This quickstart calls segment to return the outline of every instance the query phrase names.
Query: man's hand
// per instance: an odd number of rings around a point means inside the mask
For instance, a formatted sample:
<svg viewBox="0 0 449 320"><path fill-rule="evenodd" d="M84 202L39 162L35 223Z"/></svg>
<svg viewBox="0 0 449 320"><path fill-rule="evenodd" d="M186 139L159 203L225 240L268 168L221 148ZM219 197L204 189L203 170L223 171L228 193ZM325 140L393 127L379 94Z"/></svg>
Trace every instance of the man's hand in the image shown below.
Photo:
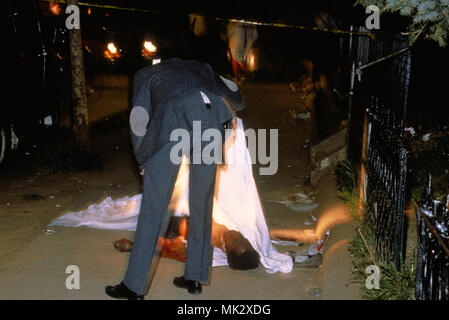
<svg viewBox="0 0 449 320"><path fill-rule="evenodd" d="M233 130L237 130L238 126L237 125L237 118L235 115L232 120L232 122Z"/></svg>

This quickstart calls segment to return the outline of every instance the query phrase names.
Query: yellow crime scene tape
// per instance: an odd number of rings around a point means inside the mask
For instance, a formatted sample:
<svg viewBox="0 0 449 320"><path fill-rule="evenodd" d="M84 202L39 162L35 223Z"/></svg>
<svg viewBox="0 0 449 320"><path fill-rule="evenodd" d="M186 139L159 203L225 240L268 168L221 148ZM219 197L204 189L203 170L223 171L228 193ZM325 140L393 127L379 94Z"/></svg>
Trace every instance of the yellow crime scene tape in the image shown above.
<svg viewBox="0 0 449 320"><path fill-rule="evenodd" d="M218 17L210 17L204 16L197 14L189 14L188 17L192 18L196 18L201 17L209 20L213 20L225 22L232 22L250 25L269 27L283 28L312 31L319 32L325 32L329 33L351 35L366 36L370 38L375 41L376 39L375 35L371 33L365 32L360 32L345 30L335 29L331 29L307 26L286 24L282 23L270 22L265 22L251 21L243 19L222 18ZM157 10L146 9L136 8L130 8L111 5L101 4L96 4L84 2L79 2L78 5L83 6L126 11L135 12L150 13L154 14L163 12ZM39 0L43 2L62 4L66 4L66 1L62 0Z"/></svg>
<svg viewBox="0 0 449 320"><path fill-rule="evenodd" d="M339 34L350 34L370 37L372 40L376 40L375 35L370 33L364 32L359 32L344 30L323 28L306 26L286 24L281 23L269 22L247 21L249 20L239 19L220 18L214 17L203 17L206 19L211 19L219 21L223 21L232 22L251 25L260 26L270 27L285 28L311 31L332 33ZM190 14L189 17L201 17L200 15Z"/></svg>

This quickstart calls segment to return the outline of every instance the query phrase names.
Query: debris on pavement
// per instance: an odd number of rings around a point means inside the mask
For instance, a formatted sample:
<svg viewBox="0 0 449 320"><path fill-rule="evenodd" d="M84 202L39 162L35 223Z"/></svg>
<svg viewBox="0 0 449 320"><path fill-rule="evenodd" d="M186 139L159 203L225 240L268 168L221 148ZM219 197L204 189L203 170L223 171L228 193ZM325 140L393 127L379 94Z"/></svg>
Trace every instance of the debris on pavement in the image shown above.
<svg viewBox="0 0 449 320"><path fill-rule="evenodd" d="M319 240L315 243L309 246L307 249L298 251L295 252L295 255L315 255L323 252L323 250L329 238L330 234L330 230L327 230L322 239Z"/></svg>
<svg viewBox="0 0 449 320"><path fill-rule="evenodd" d="M307 261L308 259L309 261L309 256L303 256L299 255L297 256L292 256L292 260L293 258L294 263L303 263Z"/></svg>
<svg viewBox="0 0 449 320"><path fill-rule="evenodd" d="M309 140L305 140L305 141L300 147L300 148L305 150L306 149L310 148L311 146L311 144Z"/></svg>
<svg viewBox="0 0 449 320"><path fill-rule="evenodd" d="M314 202L313 192L308 195L299 192L290 196L288 200L269 200L267 201L283 204L295 211L302 212L309 212L313 210L318 207L319 204Z"/></svg>
<svg viewBox="0 0 449 320"><path fill-rule="evenodd" d="M315 286L313 287L309 287L306 291L307 293L313 297L318 298L320 297L322 290L321 288Z"/></svg>
<svg viewBox="0 0 449 320"><path fill-rule="evenodd" d="M56 233L56 232L53 228L47 227L43 229L42 228L42 232L47 235L50 235Z"/></svg>
<svg viewBox="0 0 449 320"><path fill-rule="evenodd" d="M297 192L290 196L289 200L296 202L305 202L309 203L312 201L313 193L306 194L301 192Z"/></svg>
<svg viewBox="0 0 449 320"><path fill-rule="evenodd" d="M121 239L114 242L114 248L120 252L130 252L132 248L133 244L133 242L127 239Z"/></svg>
<svg viewBox="0 0 449 320"><path fill-rule="evenodd" d="M302 120L306 121L310 119L310 112L308 111L298 113L293 109L289 109L289 112L291 116L294 120Z"/></svg>
<svg viewBox="0 0 449 320"><path fill-rule="evenodd" d="M302 246L304 243L296 241L280 240L275 240L271 239L271 242L275 244L286 246Z"/></svg>
<svg viewBox="0 0 449 320"><path fill-rule="evenodd" d="M296 251L289 251L288 253L292 258L294 263L294 267L305 268L320 268L322 261L322 253L325 245L330 235L329 229L325 234L323 238L319 240L305 249Z"/></svg>
<svg viewBox="0 0 449 320"><path fill-rule="evenodd" d="M311 214L306 222L304 222L304 225L308 226L315 225L317 221L317 218L316 218L312 215Z"/></svg>
<svg viewBox="0 0 449 320"><path fill-rule="evenodd" d="M308 212L314 210L317 206L318 208L318 203L312 203L314 202L308 203L300 203L296 202L286 201L286 203L285 204L291 209L295 211L302 212Z"/></svg>
<svg viewBox="0 0 449 320"><path fill-rule="evenodd" d="M410 136L415 136L416 134L416 132L413 127L408 127L404 129L404 131L408 132L412 135Z"/></svg>
<svg viewBox="0 0 449 320"><path fill-rule="evenodd" d="M299 255L295 256L293 260L294 262L293 266L296 268L318 268L321 266L322 260L322 253L317 253L319 254L303 256Z"/></svg>

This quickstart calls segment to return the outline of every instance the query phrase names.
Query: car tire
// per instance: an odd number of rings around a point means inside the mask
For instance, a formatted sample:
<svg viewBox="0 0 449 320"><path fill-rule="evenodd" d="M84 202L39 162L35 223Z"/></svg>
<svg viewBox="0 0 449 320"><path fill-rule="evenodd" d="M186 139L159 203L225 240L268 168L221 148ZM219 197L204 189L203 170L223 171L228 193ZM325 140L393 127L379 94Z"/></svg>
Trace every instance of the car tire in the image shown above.
<svg viewBox="0 0 449 320"><path fill-rule="evenodd" d="M5 127L0 127L0 169L4 168L6 165L8 161L11 150L11 131L9 127L7 126L3 126Z"/></svg>

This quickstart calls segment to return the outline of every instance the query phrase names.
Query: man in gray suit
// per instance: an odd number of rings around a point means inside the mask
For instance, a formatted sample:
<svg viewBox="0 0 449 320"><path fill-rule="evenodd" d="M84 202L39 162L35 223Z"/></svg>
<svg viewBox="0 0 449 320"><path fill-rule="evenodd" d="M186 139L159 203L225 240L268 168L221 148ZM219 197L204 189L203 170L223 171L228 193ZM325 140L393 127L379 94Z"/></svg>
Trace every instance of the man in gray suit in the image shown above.
<svg viewBox="0 0 449 320"><path fill-rule="evenodd" d="M187 240L187 259L183 276L174 278L174 286L187 289L189 293L198 294L202 292L202 283L207 284L209 280L212 257L211 235L212 209L217 162L204 161L201 152L206 144L194 137L194 121L199 121L201 133L209 129L218 130L224 138L224 126L230 122L237 111L243 110L244 106L242 95L235 83L216 74L208 64L196 61L173 58L156 65L144 68L135 74L133 88L133 106L130 116L131 138L137 162L144 175L144 191L133 246L124 280L119 285L106 287L106 294L114 298L129 299L142 299L148 292L159 259L163 237L167 229L170 217L168 210L180 164L171 160L172 150L179 143L171 140L172 131L182 129L189 133L190 150L185 154L189 159L189 199L190 219Z"/></svg>

